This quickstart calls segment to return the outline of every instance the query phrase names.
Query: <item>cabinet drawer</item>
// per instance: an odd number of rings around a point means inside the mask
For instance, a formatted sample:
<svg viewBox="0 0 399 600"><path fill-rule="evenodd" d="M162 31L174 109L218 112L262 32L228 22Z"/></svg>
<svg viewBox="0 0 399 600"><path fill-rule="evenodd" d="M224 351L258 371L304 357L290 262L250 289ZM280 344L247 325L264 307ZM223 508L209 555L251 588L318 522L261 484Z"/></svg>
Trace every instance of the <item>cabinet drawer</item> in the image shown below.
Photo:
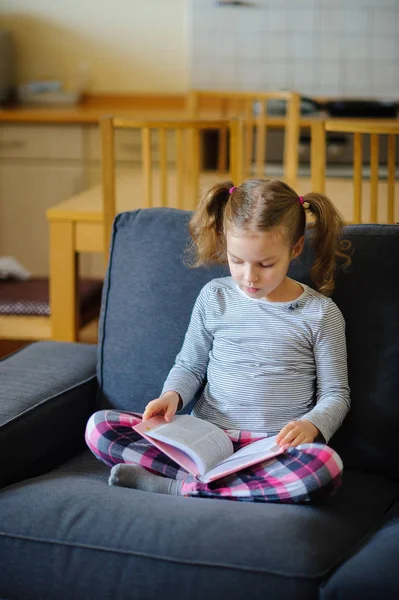
<svg viewBox="0 0 399 600"><path fill-rule="evenodd" d="M57 125L11 124L0 125L0 158L37 159L70 159L83 160L82 127L69 125L61 126Z"/></svg>
<svg viewBox="0 0 399 600"><path fill-rule="evenodd" d="M116 161L131 161L139 163L141 160L141 134L140 130L133 130L117 130L115 133L115 155ZM101 159L101 144L99 127L90 127L84 132L85 138L85 159L97 161ZM176 160L176 152L175 131L167 132L167 152L168 162L172 162ZM159 160L158 138L156 132L152 132L152 154L154 162Z"/></svg>

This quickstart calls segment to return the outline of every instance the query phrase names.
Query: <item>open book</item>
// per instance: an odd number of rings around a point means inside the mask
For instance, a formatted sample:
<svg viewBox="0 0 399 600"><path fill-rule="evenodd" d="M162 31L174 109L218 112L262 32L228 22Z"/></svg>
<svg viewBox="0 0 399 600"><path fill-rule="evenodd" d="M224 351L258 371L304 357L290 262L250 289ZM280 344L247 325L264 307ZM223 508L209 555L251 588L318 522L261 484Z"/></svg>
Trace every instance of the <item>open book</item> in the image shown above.
<svg viewBox="0 0 399 600"><path fill-rule="evenodd" d="M283 449L276 443L276 436L268 437L251 443L235 452L232 441L224 431L212 423L189 415L176 415L171 422L167 423L163 416L155 416L134 426L133 429L159 449L203 483L208 483L235 472L283 453Z"/></svg>

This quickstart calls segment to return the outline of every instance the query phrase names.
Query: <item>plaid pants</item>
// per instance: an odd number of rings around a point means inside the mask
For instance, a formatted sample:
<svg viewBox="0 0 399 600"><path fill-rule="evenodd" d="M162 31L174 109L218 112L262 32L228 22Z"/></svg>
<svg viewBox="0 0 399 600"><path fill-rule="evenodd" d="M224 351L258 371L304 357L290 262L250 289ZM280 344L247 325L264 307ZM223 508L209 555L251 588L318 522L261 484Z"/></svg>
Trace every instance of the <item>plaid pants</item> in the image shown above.
<svg viewBox="0 0 399 600"><path fill-rule="evenodd" d="M170 478L182 480L181 495L255 502L297 503L324 500L336 491L340 486L343 466L339 455L327 445L315 443L301 445L295 448L291 447L283 454L220 479L207 484L199 481L133 430L132 426L141 420L141 415L137 413L112 410L103 410L92 415L88 422L86 430L86 443L96 457L110 467L119 463L137 464L150 471ZM247 431L235 431L225 430L232 440L235 451L259 438Z"/></svg>

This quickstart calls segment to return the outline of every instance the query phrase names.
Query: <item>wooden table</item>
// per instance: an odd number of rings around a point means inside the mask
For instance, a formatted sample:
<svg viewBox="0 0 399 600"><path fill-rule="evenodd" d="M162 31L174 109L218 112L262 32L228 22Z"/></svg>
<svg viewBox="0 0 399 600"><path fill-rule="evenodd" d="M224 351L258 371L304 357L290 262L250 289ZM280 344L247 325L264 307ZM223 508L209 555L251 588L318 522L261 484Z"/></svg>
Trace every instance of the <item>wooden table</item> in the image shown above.
<svg viewBox="0 0 399 600"><path fill-rule="evenodd" d="M53 339L64 341L77 341L78 317L76 307L76 284L78 276L78 258L80 253L91 252L101 252L105 254L102 209L102 198L101 184L50 208L47 212L50 230L50 292L52 316ZM139 170L132 170L117 176L117 212L143 207L141 190L142 182ZM351 222L353 218L352 185L351 179L327 179L326 193L335 203L347 222ZM203 187L228 177L215 171L200 174L200 186ZM383 200L386 195L386 182L381 182L380 187L380 204L379 221L383 223L386 219ZM311 178L300 178L296 188L301 195L311 191ZM366 221L369 213L370 197L369 185L364 185L364 213ZM399 184L398 182L396 212L399 216ZM171 185L174 186L173 173L171 173ZM185 206L188 210L193 207Z"/></svg>
<svg viewBox="0 0 399 600"><path fill-rule="evenodd" d="M77 281L79 268L78 261L80 253L91 252L105 253L104 240L102 202L102 190L100 184L50 208L46 213L50 230L49 255L50 271L50 299L52 315L52 338L61 341L76 341L79 327L76 298ZM143 183L140 169L133 169L128 172L118 174L116 183L117 211L120 212L144 207L143 200ZM200 174L200 187L204 187L221 180L229 178L227 174L209 172ZM171 171L169 181L170 189L174 190L176 174ZM156 184L154 190L155 204L160 205ZM190 209L192 206L184 206L180 208ZM176 204L170 203L171 207L177 208Z"/></svg>

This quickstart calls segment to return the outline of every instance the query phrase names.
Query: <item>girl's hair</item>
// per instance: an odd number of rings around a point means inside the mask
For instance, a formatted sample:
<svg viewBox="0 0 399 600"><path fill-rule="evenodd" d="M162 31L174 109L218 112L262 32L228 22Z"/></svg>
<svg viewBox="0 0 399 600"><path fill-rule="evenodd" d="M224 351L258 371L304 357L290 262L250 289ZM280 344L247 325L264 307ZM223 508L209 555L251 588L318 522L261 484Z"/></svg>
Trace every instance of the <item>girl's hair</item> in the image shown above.
<svg viewBox="0 0 399 600"><path fill-rule="evenodd" d="M234 187L231 181L222 182L214 185L204 193L190 221L189 228L196 259L191 265L195 267L213 263L223 264L227 262L225 235L226 229L233 228L246 231L265 231L277 225L287 227L291 247L305 234L307 213L309 217L308 227L311 231L311 240L315 255L315 261L311 270L311 277L317 289L325 295L331 295L334 288L334 279L339 259L345 267L350 264L349 248L351 242L341 239L343 220L340 213L326 196L316 193L310 193L300 197L288 184L276 179L245 180L239 187Z"/></svg>

